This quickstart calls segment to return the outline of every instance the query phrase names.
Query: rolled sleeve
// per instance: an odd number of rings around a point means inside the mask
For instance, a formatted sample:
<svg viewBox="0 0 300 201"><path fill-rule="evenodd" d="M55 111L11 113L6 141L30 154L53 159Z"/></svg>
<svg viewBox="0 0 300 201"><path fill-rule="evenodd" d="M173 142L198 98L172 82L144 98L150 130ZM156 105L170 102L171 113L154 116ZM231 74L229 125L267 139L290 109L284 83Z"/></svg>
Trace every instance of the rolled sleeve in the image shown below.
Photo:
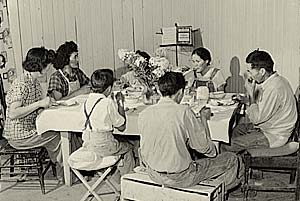
<svg viewBox="0 0 300 201"><path fill-rule="evenodd" d="M108 105L108 111L113 127L119 127L123 125L125 121L124 117L119 114L116 103L112 100L111 99Z"/></svg>
<svg viewBox="0 0 300 201"><path fill-rule="evenodd" d="M223 74L221 70L219 70L216 74L213 79L213 82L216 83L216 84L218 87L223 84L225 84L225 79Z"/></svg>
<svg viewBox="0 0 300 201"><path fill-rule="evenodd" d="M281 99L276 91L272 90L268 91L265 91L263 95L264 96L269 98L260 98L260 100L256 103L251 104L247 110L246 111L247 115L248 115L250 120L253 124L257 125L261 123L267 122L270 118L274 116L274 112L275 114L278 110L280 106L280 102L277 100L281 100Z"/></svg>
<svg viewBox="0 0 300 201"><path fill-rule="evenodd" d="M64 94L64 91L61 78L56 74L58 73L53 73L55 74L52 74L49 81L48 92L49 94L53 92L51 91L57 91L61 93L62 94Z"/></svg>
<svg viewBox="0 0 300 201"><path fill-rule="evenodd" d="M89 84L90 79L89 81L89 79L84 73L81 69L77 69L77 74L80 85L81 88L83 86Z"/></svg>
<svg viewBox="0 0 300 201"><path fill-rule="evenodd" d="M209 138L208 140L205 130L204 126L199 119L197 119L194 113L189 109L187 109L185 113L185 115L184 122L187 128L188 138L188 145L193 149L208 156L214 156L216 155L216 151L215 146Z"/></svg>

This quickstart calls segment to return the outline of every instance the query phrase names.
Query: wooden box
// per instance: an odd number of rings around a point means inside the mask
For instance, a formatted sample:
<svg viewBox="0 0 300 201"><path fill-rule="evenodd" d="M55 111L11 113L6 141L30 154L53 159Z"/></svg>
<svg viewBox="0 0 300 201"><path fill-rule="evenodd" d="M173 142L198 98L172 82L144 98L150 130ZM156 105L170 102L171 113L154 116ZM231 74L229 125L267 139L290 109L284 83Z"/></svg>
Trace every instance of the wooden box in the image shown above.
<svg viewBox="0 0 300 201"><path fill-rule="evenodd" d="M166 187L156 183L151 180L147 174L137 173L123 175L121 179L121 200L128 200L151 201L212 201L224 201L224 184L222 181L216 180L205 181L195 186L187 188L170 187Z"/></svg>

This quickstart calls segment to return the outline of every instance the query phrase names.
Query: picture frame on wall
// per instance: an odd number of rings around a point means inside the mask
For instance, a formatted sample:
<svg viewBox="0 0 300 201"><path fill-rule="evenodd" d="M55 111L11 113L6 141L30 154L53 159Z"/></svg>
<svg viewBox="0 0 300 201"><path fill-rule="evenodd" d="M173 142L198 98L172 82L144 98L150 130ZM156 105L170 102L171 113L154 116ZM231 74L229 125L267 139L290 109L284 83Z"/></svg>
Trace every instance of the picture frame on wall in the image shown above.
<svg viewBox="0 0 300 201"><path fill-rule="evenodd" d="M0 55L1 53L5 58L6 62L7 60L7 51L1 51Z"/></svg>
<svg viewBox="0 0 300 201"><path fill-rule="evenodd" d="M4 20L3 15L3 10L0 10L0 27L2 27L3 21Z"/></svg>
<svg viewBox="0 0 300 201"><path fill-rule="evenodd" d="M6 68L5 67L5 65L7 61L7 52L6 51L2 51L0 55L0 69Z"/></svg>
<svg viewBox="0 0 300 201"><path fill-rule="evenodd" d="M6 72L7 73L3 73L3 79L8 79L8 73Z"/></svg>
<svg viewBox="0 0 300 201"><path fill-rule="evenodd" d="M178 29L176 31L177 35L177 44L180 45L192 45L192 26L179 26L175 27Z"/></svg>
<svg viewBox="0 0 300 201"><path fill-rule="evenodd" d="M4 6L2 7L7 7L7 0L0 0L0 3Z"/></svg>

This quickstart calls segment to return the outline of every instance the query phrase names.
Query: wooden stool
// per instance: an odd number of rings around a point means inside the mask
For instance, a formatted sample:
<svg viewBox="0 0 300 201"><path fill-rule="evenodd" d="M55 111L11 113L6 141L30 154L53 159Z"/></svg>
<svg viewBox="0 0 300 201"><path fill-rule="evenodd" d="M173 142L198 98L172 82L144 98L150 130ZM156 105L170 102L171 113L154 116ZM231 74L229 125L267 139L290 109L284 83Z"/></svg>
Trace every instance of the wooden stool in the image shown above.
<svg viewBox="0 0 300 201"><path fill-rule="evenodd" d="M83 196L80 201L84 201L88 199L91 195L98 201L104 201L96 191L102 184L104 182L111 188L117 197L117 200L119 200L120 194L118 190L109 179L107 176L110 174L113 169L117 167L117 166L121 161L122 157L120 156L107 156L103 158L103 159L97 170L95 170L99 176L99 177L95 183L91 186L90 185L86 180L82 174L80 173L79 169L72 167L73 163L71 161L70 163L71 156L69 159L69 164L72 170L84 185L86 187L87 191Z"/></svg>
<svg viewBox="0 0 300 201"><path fill-rule="evenodd" d="M159 200L162 201L210 201L224 201L224 183L221 181L216 179L214 180L204 181L197 185L189 188L169 187L163 186L154 182L150 178L147 174L139 173L125 174L121 179L121 200L132 200L155 201Z"/></svg>
<svg viewBox="0 0 300 201"><path fill-rule="evenodd" d="M53 175L56 176L56 172L55 165L48 157L47 151L45 148L41 147L29 149L20 150L12 148L8 143L0 149L0 176L0 180L7 180L2 178L1 177L3 175L8 175L12 177L16 175L37 175L39 179L40 184L42 193L45 194L45 187L44 176L50 167L52 167ZM45 168L44 166L45 163Z"/></svg>

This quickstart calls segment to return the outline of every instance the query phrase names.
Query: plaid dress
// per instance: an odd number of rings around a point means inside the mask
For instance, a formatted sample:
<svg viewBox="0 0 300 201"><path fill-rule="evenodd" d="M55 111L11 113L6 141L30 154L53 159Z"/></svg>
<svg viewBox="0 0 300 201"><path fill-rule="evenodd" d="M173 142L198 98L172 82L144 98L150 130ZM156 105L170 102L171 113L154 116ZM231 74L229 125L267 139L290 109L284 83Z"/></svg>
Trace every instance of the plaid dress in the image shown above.
<svg viewBox="0 0 300 201"><path fill-rule="evenodd" d="M8 140L16 140L25 139L30 137L36 134L36 126L35 124L37 115L37 111L35 111L27 115L27 116L15 119L11 119L9 116L11 104L15 102L21 102L23 107L29 105L42 99L42 89L40 83L36 80L32 79L31 75L25 75L15 79L7 93L6 99L7 105L7 110L5 123L4 130L4 137Z"/></svg>
<svg viewBox="0 0 300 201"><path fill-rule="evenodd" d="M55 71L51 76L49 81L48 94L51 94L53 90L54 91L57 91L61 93L62 95L62 97L66 97L68 94L69 88L68 83L67 81L59 71ZM88 84L89 83L89 79L81 70L77 68L78 69L73 69L74 75L72 76L68 75L64 75L69 79L70 82L78 80L80 84L80 88L81 87Z"/></svg>

